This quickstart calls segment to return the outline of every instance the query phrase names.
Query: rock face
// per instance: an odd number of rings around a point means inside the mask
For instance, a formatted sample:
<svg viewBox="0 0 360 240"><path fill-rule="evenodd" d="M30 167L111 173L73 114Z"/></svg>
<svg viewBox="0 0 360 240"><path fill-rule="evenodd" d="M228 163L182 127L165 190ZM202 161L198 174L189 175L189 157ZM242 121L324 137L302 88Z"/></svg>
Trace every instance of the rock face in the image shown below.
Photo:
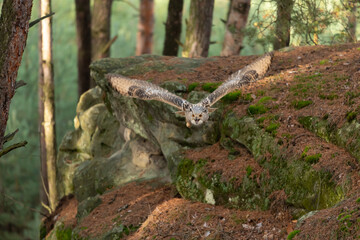
<svg viewBox="0 0 360 240"><path fill-rule="evenodd" d="M79 101L74 122L75 130L65 136L60 146L57 162L59 195L63 196L73 193L82 207L79 218L83 217L98 204L97 197L113 187L123 185L132 181L155 179L166 182L173 182L181 196L187 199L248 210L256 209L267 210L273 208L274 193L282 192L284 196L284 203L295 219L308 212L331 207L343 200L350 188L353 169L339 174L324 162L317 164L322 154L312 154L317 148L313 144L295 146L295 141L301 136L322 137L321 146L332 143L347 149L349 158L359 160L359 123L355 120L349 121L340 128L332 127L326 120L304 114L296 119L301 127L301 133L283 133L280 137L276 135L276 130L288 121L288 128L293 127L290 123L292 117L286 117L279 113L258 117L269 111L280 107L273 97L247 95L243 94L229 96L214 106L219 109L213 113L207 123L197 128L186 128L184 118L175 114L176 108L157 101L145 101L124 97L111 88L105 76L108 72L153 81L144 77L146 73L171 71L178 73L191 72L195 74L195 69L203 64L216 61L216 59L193 59L173 58L146 56L117 59L104 59L91 64L91 75L98 86L85 93ZM186 153L190 150L199 150L217 144L228 151L228 160L239 156L238 147L247 152L259 168L255 170L251 164L240 169L244 174L237 173L224 177L226 169L212 171L211 165L215 160L211 157L197 157ZM195 103L207 96L208 85L201 83L194 85L195 90L182 80L175 80L161 82L162 87ZM240 100L248 103L256 99L256 103L246 107L245 115L234 112L235 105L231 101ZM336 148L331 156L342 161ZM304 133L305 128L311 131Z"/></svg>

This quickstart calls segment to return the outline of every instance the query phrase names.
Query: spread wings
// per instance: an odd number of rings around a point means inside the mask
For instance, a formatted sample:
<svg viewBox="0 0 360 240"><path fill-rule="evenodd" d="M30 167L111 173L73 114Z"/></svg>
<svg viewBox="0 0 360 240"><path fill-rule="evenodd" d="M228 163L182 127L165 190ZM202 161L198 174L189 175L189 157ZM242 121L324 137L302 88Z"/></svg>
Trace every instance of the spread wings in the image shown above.
<svg viewBox="0 0 360 240"><path fill-rule="evenodd" d="M171 105L183 111L185 106L189 106L189 102L178 96L156 85L149 82L133 79L128 78L121 75L113 74L107 74L106 77L109 81L112 87L122 95L130 97L137 98L144 100L155 100L163 102Z"/></svg>
<svg viewBox="0 0 360 240"><path fill-rule="evenodd" d="M208 108L214 104L219 100L225 95L235 90L240 88L245 85L260 79L264 76L270 66L273 56L273 52L266 54L251 64L245 67L231 75L228 79L213 92L200 102L201 105Z"/></svg>

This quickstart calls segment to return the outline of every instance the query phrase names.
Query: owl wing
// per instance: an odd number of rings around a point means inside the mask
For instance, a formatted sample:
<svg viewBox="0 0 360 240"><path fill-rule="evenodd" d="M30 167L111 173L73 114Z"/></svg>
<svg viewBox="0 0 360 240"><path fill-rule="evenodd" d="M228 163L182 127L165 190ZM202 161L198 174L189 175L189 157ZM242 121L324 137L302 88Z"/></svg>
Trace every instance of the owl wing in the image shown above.
<svg viewBox="0 0 360 240"><path fill-rule="evenodd" d="M109 81L112 87L123 96L142 99L143 100L155 100L163 102L173 106L183 111L185 107L189 105L188 101L187 101L180 97L156 85L149 82L135 79L131 79L117 74L107 74L106 77Z"/></svg>
<svg viewBox="0 0 360 240"><path fill-rule="evenodd" d="M208 108L214 104L227 94L237 89L240 89L243 85L250 84L250 83L260 79L263 77L269 68L273 57L273 52L270 52L259 58L254 62L231 75L228 79L213 92L205 98L200 102L201 105Z"/></svg>

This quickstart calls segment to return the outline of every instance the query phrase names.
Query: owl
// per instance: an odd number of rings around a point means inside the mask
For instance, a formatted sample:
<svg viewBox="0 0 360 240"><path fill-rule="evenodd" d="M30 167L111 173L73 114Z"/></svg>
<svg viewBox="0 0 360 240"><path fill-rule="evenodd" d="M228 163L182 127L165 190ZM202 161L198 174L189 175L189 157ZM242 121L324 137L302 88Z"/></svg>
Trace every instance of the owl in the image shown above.
<svg viewBox="0 0 360 240"><path fill-rule="evenodd" d="M106 77L114 89L122 95L124 96L146 100L157 100L171 105L179 109L176 113L185 116L186 120L186 126L190 128L192 126L198 126L206 122L209 118L210 113L217 109L211 107L224 96L229 93L244 86L260 79L265 75L271 64L273 56L273 52L270 52L259 58L257 60L234 73L221 85L214 91L198 103L193 104L182 98L156 85L149 82L135 79L131 79L117 74L107 74Z"/></svg>

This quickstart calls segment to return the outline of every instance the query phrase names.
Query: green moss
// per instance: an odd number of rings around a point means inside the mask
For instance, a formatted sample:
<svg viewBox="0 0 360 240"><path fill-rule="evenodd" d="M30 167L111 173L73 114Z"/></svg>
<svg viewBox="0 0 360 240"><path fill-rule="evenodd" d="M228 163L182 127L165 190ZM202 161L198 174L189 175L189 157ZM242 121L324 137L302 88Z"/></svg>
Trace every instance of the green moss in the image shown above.
<svg viewBox="0 0 360 240"><path fill-rule="evenodd" d="M275 100L271 97L267 96L262 98L258 101L258 104L263 104L267 102Z"/></svg>
<svg viewBox="0 0 360 240"><path fill-rule="evenodd" d="M360 199L359 197L356 201L356 203L360 203Z"/></svg>
<svg viewBox="0 0 360 240"><path fill-rule="evenodd" d="M265 113L270 109L263 104L265 104L270 101L271 101L275 100L271 97L268 96L261 98L257 103L248 107L248 112L250 115L261 114Z"/></svg>
<svg viewBox="0 0 360 240"><path fill-rule="evenodd" d="M246 169L246 175L249 179L250 178L252 171L253 173L253 168L251 166L247 166Z"/></svg>
<svg viewBox="0 0 360 240"><path fill-rule="evenodd" d="M258 90L256 94L258 96L264 96L265 95L265 91L263 90Z"/></svg>
<svg viewBox="0 0 360 240"><path fill-rule="evenodd" d="M271 123L266 127L265 131L272 134L275 134L277 129L279 128L280 124L278 123Z"/></svg>
<svg viewBox="0 0 360 240"><path fill-rule="evenodd" d="M268 118L264 116L262 117L261 117L257 119L256 118L256 122L259 124L261 124Z"/></svg>
<svg viewBox="0 0 360 240"><path fill-rule="evenodd" d="M222 83L205 83L202 85L202 89L205 91L212 92L216 90Z"/></svg>
<svg viewBox="0 0 360 240"><path fill-rule="evenodd" d="M253 105L250 105L248 108L248 113L252 115L261 114L266 113L269 109L263 105L261 104L257 104Z"/></svg>
<svg viewBox="0 0 360 240"><path fill-rule="evenodd" d="M296 101L292 102L293 107L298 110L303 108L313 103L311 100L299 100L301 101Z"/></svg>
<svg viewBox="0 0 360 240"><path fill-rule="evenodd" d="M356 120L357 113L352 111L350 113L349 111L346 115L346 118L348 122L350 122L354 120L355 118Z"/></svg>
<svg viewBox="0 0 360 240"><path fill-rule="evenodd" d="M338 95L336 94L328 94L330 95L323 94L319 94L319 98L326 100L331 100L338 99Z"/></svg>
<svg viewBox="0 0 360 240"><path fill-rule="evenodd" d="M56 229L56 234L55 232L56 238L56 239L67 240L84 240L85 238L80 237L76 232L75 234L71 228L65 228L63 224L61 226Z"/></svg>
<svg viewBox="0 0 360 240"><path fill-rule="evenodd" d="M287 240L292 240L299 232L300 234L300 230L295 230L291 232L290 232L288 236L287 235Z"/></svg>
<svg viewBox="0 0 360 240"><path fill-rule="evenodd" d="M190 92L194 90L199 84L200 83L195 82L193 83L191 83L188 87L188 92Z"/></svg>
<svg viewBox="0 0 360 240"><path fill-rule="evenodd" d="M247 101L251 102L253 99L250 93L248 93L244 95L243 96L242 98L246 101Z"/></svg>
<svg viewBox="0 0 360 240"><path fill-rule="evenodd" d="M309 163L310 164L314 164L318 162L322 155L322 154L319 153L317 154L307 156L304 158L305 162Z"/></svg>
<svg viewBox="0 0 360 240"><path fill-rule="evenodd" d="M222 101L225 103L230 103L235 101L238 100L241 95L241 91L234 91L236 92L232 92L226 95L222 98Z"/></svg>
<svg viewBox="0 0 360 240"><path fill-rule="evenodd" d="M330 60L325 59L324 60L320 60L319 63L320 65L324 65L330 62L328 61Z"/></svg>

